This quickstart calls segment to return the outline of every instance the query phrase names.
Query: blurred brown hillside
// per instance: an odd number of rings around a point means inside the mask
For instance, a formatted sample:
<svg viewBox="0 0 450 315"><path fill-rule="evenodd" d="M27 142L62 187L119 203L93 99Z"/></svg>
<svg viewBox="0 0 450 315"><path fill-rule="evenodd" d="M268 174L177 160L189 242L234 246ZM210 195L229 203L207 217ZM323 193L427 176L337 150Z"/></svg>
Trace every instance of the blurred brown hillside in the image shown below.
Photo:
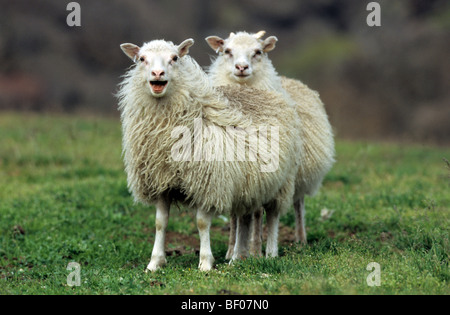
<svg viewBox="0 0 450 315"><path fill-rule="evenodd" d="M0 109L41 111L88 112L117 115L117 103L113 95L122 75L131 64L118 47L122 42L133 42L137 44L159 38L180 42L190 36L197 41L190 54L203 66L207 66L213 53L203 39L212 34L227 37L230 31L246 30L252 32L265 29L268 35L276 35L279 40L277 47L270 55L279 73L300 79L321 94L338 136L348 138L429 141L450 145L450 2L445 0L390 0L377 1L381 6L381 27L369 27L366 23L368 1L354 0L333 1L329 0L230 0L226 1L210 0L81 0L81 27L69 27L66 23L68 1L54 0L0 0Z"/></svg>

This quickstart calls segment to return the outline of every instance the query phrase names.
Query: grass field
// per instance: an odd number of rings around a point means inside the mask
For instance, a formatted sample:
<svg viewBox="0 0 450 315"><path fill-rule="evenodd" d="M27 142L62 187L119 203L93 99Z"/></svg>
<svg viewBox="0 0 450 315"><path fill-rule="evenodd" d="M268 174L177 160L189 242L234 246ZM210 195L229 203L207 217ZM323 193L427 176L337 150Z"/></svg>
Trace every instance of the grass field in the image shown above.
<svg viewBox="0 0 450 315"><path fill-rule="evenodd" d="M306 201L309 245L302 248L292 242L293 212L283 216L280 237L280 257L275 259L253 258L230 265L224 259L228 234L224 218L215 218L211 232L213 253L216 259L215 269L207 273L198 272L198 236L192 213L173 209L171 214L167 244L168 264L154 275L143 272L149 261L154 239L155 209L134 204L128 192L121 157L121 133L119 120L104 118L26 115L0 113L0 294L311 294L449 294L449 262L450 170L442 158L450 159L450 148L415 145L385 144L337 141L337 162L326 178L321 193ZM81 286L71 287L66 282L71 271L66 268L70 262L80 263ZM369 286L366 280L371 272L365 268L371 261L380 265L380 286ZM321 218L321 209L335 211L330 218Z"/></svg>

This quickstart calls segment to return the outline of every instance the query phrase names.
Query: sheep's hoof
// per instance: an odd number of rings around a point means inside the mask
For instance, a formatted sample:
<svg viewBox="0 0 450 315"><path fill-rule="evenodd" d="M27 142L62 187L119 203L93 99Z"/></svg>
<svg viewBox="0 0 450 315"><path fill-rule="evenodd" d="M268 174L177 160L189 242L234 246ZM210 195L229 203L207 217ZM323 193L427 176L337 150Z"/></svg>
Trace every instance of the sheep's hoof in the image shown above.
<svg viewBox="0 0 450 315"><path fill-rule="evenodd" d="M165 257L152 257L152 258L146 269L146 273L149 271L153 272L157 270L161 267L166 263L166 261Z"/></svg>
<svg viewBox="0 0 450 315"><path fill-rule="evenodd" d="M228 248L228 250L226 254L225 259L228 260L232 259L234 252L234 248Z"/></svg>
<svg viewBox="0 0 450 315"><path fill-rule="evenodd" d="M275 252L267 252L266 254L266 258L274 258L278 257L278 253L277 251Z"/></svg>
<svg viewBox="0 0 450 315"><path fill-rule="evenodd" d="M229 263L229 265L231 265L236 261L240 260L244 260L248 258L248 255L247 254L243 255L234 254Z"/></svg>
<svg viewBox="0 0 450 315"><path fill-rule="evenodd" d="M199 268L199 270L204 271L209 271L211 270L213 266L214 258L212 257L205 257L202 259L200 259Z"/></svg>

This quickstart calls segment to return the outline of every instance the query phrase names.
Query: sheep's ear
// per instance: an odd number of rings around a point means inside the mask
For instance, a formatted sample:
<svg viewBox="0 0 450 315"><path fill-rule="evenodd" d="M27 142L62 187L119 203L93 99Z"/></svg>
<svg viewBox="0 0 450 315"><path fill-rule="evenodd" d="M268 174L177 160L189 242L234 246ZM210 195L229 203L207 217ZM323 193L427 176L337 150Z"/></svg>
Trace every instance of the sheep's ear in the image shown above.
<svg viewBox="0 0 450 315"><path fill-rule="evenodd" d="M136 45L129 43L123 43L125 44L121 44L120 47L125 54L131 59L135 62L139 53L140 49L140 47Z"/></svg>
<svg viewBox="0 0 450 315"><path fill-rule="evenodd" d="M179 57L183 57L185 55L189 53L189 48L194 44L194 40L192 39L188 39L184 41L178 46L178 51Z"/></svg>
<svg viewBox="0 0 450 315"><path fill-rule="evenodd" d="M264 40L263 46L263 50L264 52L268 52L272 51L275 47L277 41L278 41L277 37L273 36L271 36Z"/></svg>
<svg viewBox="0 0 450 315"><path fill-rule="evenodd" d="M263 31L260 31L252 36L256 37L254 38L261 39L266 33L266 31L262 30Z"/></svg>
<svg viewBox="0 0 450 315"><path fill-rule="evenodd" d="M225 41L221 38L217 36L210 36L205 39L211 48L217 53L222 51L225 43Z"/></svg>

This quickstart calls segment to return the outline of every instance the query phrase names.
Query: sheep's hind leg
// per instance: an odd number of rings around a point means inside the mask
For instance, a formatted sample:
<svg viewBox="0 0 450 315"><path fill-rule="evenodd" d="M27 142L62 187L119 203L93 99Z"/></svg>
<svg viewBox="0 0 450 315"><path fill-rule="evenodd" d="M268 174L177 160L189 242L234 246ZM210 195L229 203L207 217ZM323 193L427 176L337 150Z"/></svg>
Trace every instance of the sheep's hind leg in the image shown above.
<svg viewBox="0 0 450 315"><path fill-rule="evenodd" d="M280 215L278 210L271 208L270 209L266 208L267 227L268 231L267 239L266 254L266 258L273 257L278 257L278 239L279 217Z"/></svg>
<svg viewBox="0 0 450 315"><path fill-rule="evenodd" d="M249 255L249 243L250 225L252 218L252 214L247 214L249 215L238 216L237 223L236 242L232 259L232 261L239 259L247 258Z"/></svg>
<svg viewBox="0 0 450 315"><path fill-rule="evenodd" d="M251 228L251 232L252 236L251 235L250 251L250 255L258 257L262 256L262 229L263 217L264 209L262 206L261 208L253 213Z"/></svg>
<svg viewBox="0 0 450 315"><path fill-rule="evenodd" d="M296 242L300 242L303 246L307 244L307 240L305 224L305 206L304 199L303 195L300 199L294 202L294 208L296 224L296 228L295 232Z"/></svg>
<svg viewBox="0 0 450 315"><path fill-rule="evenodd" d="M166 263L166 259L164 247L165 245L165 238L166 230L168 223L170 208L170 201L166 199L160 199L156 205L156 232L154 246L152 252L151 260L146 269L154 272Z"/></svg>
<svg viewBox="0 0 450 315"><path fill-rule="evenodd" d="M197 212L197 226L199 231L200 241L200 256L199 269L202 271L208 271L212 269L214 261L214 258L212 254L210 243L210 229L212 218L212 213L199 209Z"/></svg>
<svg viewBox="0 0 450 315"><path fill-rule="evenodd" d="M228 248L225 259L226 258L228 260L232 259L234 251L236 237L237 219L235 214L231 214L230 217L230 230Z"/></svg>

